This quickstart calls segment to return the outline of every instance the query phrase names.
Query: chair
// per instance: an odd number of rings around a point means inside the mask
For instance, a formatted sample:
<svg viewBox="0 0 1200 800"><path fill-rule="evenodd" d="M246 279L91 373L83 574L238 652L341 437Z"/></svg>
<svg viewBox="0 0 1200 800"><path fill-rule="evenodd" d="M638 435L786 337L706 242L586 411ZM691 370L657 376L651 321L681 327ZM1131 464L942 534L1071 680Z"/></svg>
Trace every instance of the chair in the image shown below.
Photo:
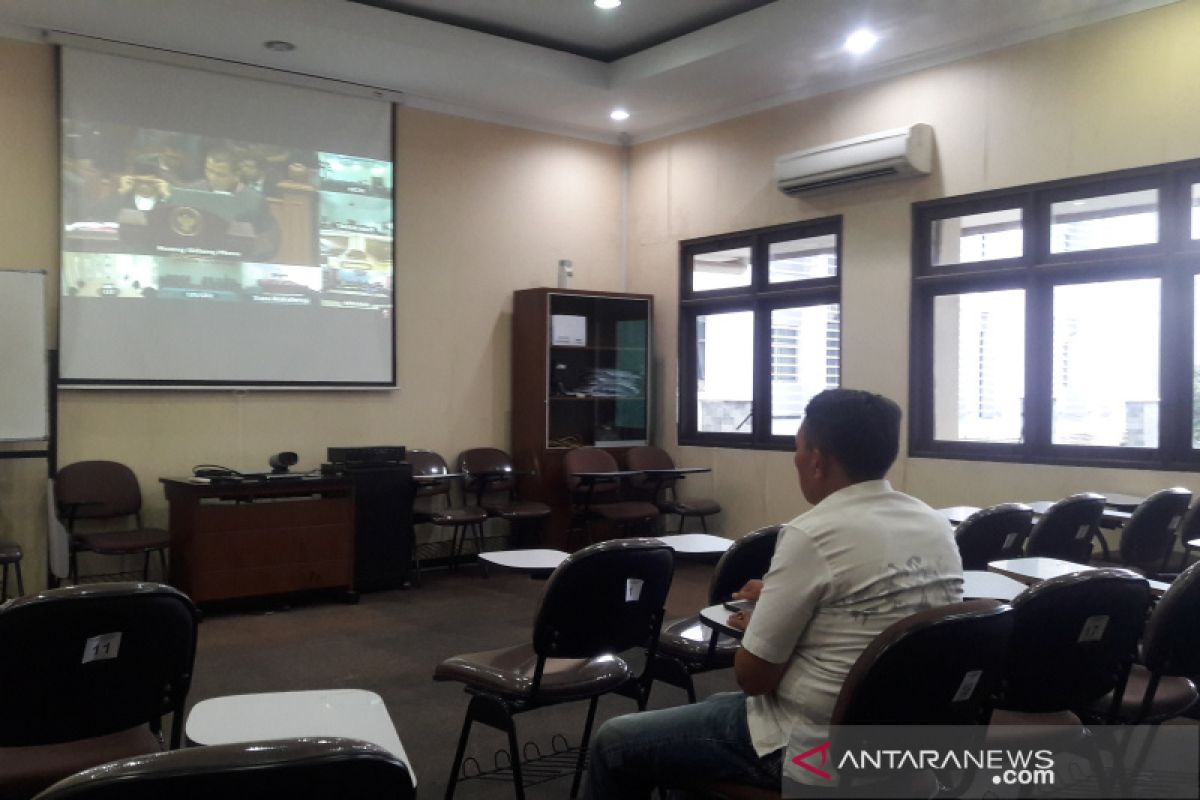
<svg viewBox="0 0 1200 800"><path fill-rule="evenodd" d="M149 580L150 553L157 552L165 581L167 568L165 552L170 544L170 534L164 529L144 527L141 515L142 499L137 479L130 468L117 462L94 460L73 463L60 469L54 479L55 495L60 514L70 535L70 575L72 583L78 583L77 552L84 551L116 556L144 554L143 580ZM80 520L111 520L131 516L135 524L134 529L82 532L75 528Z"/></svg>
<svg viewBox="0 0 1200 800"><path fill-rule="evenodd" d="M703 532L708 533L706 518L721 511L721 506L715 500L702 498L681 500L677 495L676 486L681 477L660 477L643 475L631 477L630 484L644 499L655 504L662 515L674 514L679 516L679 526L676 532L681 534L687 517L699 518ZM625 455L626 466L631 470L675 470L675 465L669 454L660 448L651 446L634 446Z"/></svg>
<svg viewBox="0 0 1200 800"><path fill-rule="evenodd" d="M1017 503L1004 503L979 510L972 514L959 525L955 532L955 538L963 563L963 570L987 570L990 561L1020 557L1032 527L1033 510L1028 506Z"/></svg>
<svg viewBox="0 0 1200 800"><path fill-rule="evenodd" d="M0 539L0 565L3 565L3 571L2 590L0 590L0 603L8 599L8 586L10 565L14 567L17 584L17 596L24 595L23 579L21 569L21 562L23 555L20 545L10 540Z"/></svg>
<svg viewBox="0 0 1200 800"><path fill-rule="evenodd" d="M912 737L922 732L913 726L978 726L981 741L991 712L991 700L1002 676L1006 650L1014 624L1012 608L993 600L975 600L922 610L887 627L859 655L843 683L830 722L831 752L901 746L916 750L922 745ZM721 797L749 796L739 787L723 784L713 787ZM840 775L839 794L854 789L855 775ZM904 775L900 781L935 784L930 774ZM879 796L918 796L909 785L904 793L880 792ZM872 797L872 785L859 783L858 791ZM870 735L892 738L867 741ZM929 729L928 736L938 736L937 729ZM765 791L753 796L770 797Z"/></svg>
<svg viewBox="0 0 1200 800"><path fill-rule="evenodd" d="M451 482L449 478L427 482L417 481L414 496L414 522L452 528L451 551L451 566L457 566L468 529L474 534L477 551L482 554L484 547L482 526L488 515L481 507L473 506L453 507L451 499ZM423 476L447 475L449 471L443 458L435 452L426 450L409 450L406 459L412 466L414 479ZM488 570L481 560L480 564L485 576ZM444 498L444 507L439 507L438 498Z"/></svg>
<svg viewBox="0 0 1200 800"><path fill-rule="evenodd" d="M464 473L464 489L467 494L475 496L476 505L483 508L490 517L506 520L513 534L512 539L525 530L539 528L551 513L550 507L542 502L520 500L517 495L518 472L514 468L512 460L505 451L495 448L471 448L460 453L457 460L457 470ZM534 537L535 544L540 537Z"/></svg>
<svg viewBox="0 0 1200 800"><path fill-rule="evenodd" d="M1091 557L1093 537L1097 536L1097 530L1104 511L1105 497L1094 493L1082 493L1069 496L1053 504L1035 524L1027 542L1026 555L1057 558L1085 565Z"/></svg>
<svg viewBox="0 0 1200 800"><path fill-rule="evenodd" d="M173 713L170 747L180 745L185 699L190 686L195 652L197 614L193 603L179 591L157 583L99 583L53 590L19 599L0 610L0 639L7 655L0 665L0 798L27 797L66 776L101 763L162 750L162 716Z"/></svg>
<svg viewBox="0 0 1200 800"><path fill-rule="evenodd" d="M576 796L599 696L621 689L635 679L631 667L618 653L636 647L645 647L647 664L653 661L673 572L673 551L653 539L622 539L592 545L571 555L550 577L536 613L531 643L455 656L437 665L433 680L462 682L470 698L445 797L452 798L472 724L479 722L507 733L517 800L524 799L520 754L514 719L517 714L537 708L579 700L590 700L571 795Z"/></svg>
<svg viewBox="0 0 1200 800"><path fill-rule="evenodd" d="M588 534L592 520L599 518L615 528L629 528L647 525L659 516L658 508L651 502L621 499L621 477L580 479L578 473L595 473L618 472L618 465L612 455L603 449L592 447L581 447L568 451L563 458L563 469L572 507L574 524Z"/></svg>
<svg viewBox="0 0 1200 800"><path fill-rule="evenodd" d="M1113 692L1122 693L1150 604L1150 590L1145 578L1124 569L1096 569L1055 577L1028 588L1012 601L1015 619L1001 686L989 732L989 743L999 747L1036 747L1079 752L1088 757L1098 781L1105 775L1101 758L1075 709L1086 708Z"/></svg>
<svg viewBox="0 0 1200 800"><path fill-rule="evenodd" d="M705 672L732 667L735 653L739 646L738 640L723 634L718 634L696 615L667 624L661 634L653 678L684 689L690 703L696 702L693 675ZM771 525L749 533L734 542L717 563L710 584L708 601L711 606L727 600L751 579L761 579L769 567L781 525Z"/></svg>
<svg viewBox="0 0 1200 800"><path fill-rule="evenodd" d="M1151 576L1165 572L1175 544L1176 532L1188 510L1192 495L1189 490L1181 488L1160 490L1144 500L1134 511L1121 533L1119 548L1119 557L1122 565Z"/></svg>
<svg viewBox="0 0 1200 800"><path fill-rule="evenodd" d="M1192 549L1188 542L1200 539L1200 499L1188 509L1177 529L1177 536L1182 545L1182 551L1177 572L1182 572L1187 568Z"/></svg>
<svg viewBox="0 0 1200 800"><path fill-rule="evenodd" d="M341 800L410 799L416 796L408 766L381 747L358 740L339 738L300 738L242 744L199 747L140 756L96 767L62 780L37 796L36 800L203 800L218 797L240 798L273 797L295 800L322 800L335 797Z"/></svg>

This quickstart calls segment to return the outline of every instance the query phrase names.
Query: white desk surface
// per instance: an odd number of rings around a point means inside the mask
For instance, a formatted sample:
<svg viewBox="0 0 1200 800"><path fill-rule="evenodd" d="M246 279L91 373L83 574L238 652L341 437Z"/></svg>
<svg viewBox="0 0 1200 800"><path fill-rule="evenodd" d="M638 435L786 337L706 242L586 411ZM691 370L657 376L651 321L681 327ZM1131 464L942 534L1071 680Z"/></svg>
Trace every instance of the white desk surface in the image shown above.
<svg viewBox="0 0 1200 800"><path fill-rule="evenodd" d="M724 537L703 533L691 533L689 534L666 535L653 537L679 553L688 554L720 554L725 552L734 542Z"/></svg>
<svg viewBox="0 0 1200 800"><path fill-rule="evenodd" d="M1143 502L1146 498L1142 496L1131 495L1123 493L1099 491L1097 492L1106 498L1106 506L1121 510L1132 511Z"/></svg>
<svg viewBox="0 0 1200 800"><path fill-rule="evenodd" d="M1096 567L1076 563L1058 559L1043 557L1026 557L1014 559L994 561L988 564L989 571L1004 575L1026 584L1032 584L1062 575L1094 570ZM1152 594L1157 597L1162 595L1171 584L1165 582L1150 580L1149 583Z"/></svg>
<svg viewBox="0 0 1200 800"><path fill-rule="evenodd" d="M1186 543L1188 547L1193 547L1200 548L1200 538L1197 539L1189 540Z"/></svg>
<svg viewBox="0 0 1200 800"><path fill-rule="evenodd" d="M744 632L739 629L731 627L726 623L732 612L722 604L718 604L702 609L699 614L702 623L721 633L740 639Z"/></svg>
<svg viewBox="0 0 1200 800"><path fill-rule="evenodd" d="M534 571L553 570L569 557L569 554L563 551L551 549L528 549L526 550L489 551L482 552L478 555L479 559L495 565L511 569Z"/></svg>
<svg viewBox="0 0 1200 800"><path fill-rule="evenodd" d="M982 599L993 599L1003 601L1010 601L1027 588L1026 584L995 572L964 570L963 600Z"/></svg>
<svg viewBox="0 0 1200 800"><path fill-rule="evenodd" d="M200 745L231 744L285 738L310 737L342 737L362 740L383 747L408 766L415 787L417 778L381 697L370 691L354 689L299 691L236 695L213 698L196 703L187 718L185 728L187 740Z"/></svg>

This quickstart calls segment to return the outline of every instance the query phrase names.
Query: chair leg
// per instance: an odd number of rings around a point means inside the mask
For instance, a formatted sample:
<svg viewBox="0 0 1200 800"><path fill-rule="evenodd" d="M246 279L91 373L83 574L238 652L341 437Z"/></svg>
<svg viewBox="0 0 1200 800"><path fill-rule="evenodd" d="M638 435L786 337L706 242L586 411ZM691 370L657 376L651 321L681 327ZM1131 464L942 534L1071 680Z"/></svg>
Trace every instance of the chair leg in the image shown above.
<svg viewBox="0 0 1200 800"><path fill-rule="evenodd" d="M2 588L0 588L0 602L7 600L8 594L8 583L9 565L6 561L3 566L3 571Z"/></svg>
<svg viewBox="0 0 1200 800"><path fill-rule="evenodd" d="M473 527L476 535L477 553L477 559L484 577L489 577L487 562L479 557L484 551L483 523L476 523Z"/></svg>
<svg viewBox="0 0 1200 800"><path fill-rule="evenodd" d="M149 582L149 573L150 555L150 551L146 550L144 554L143 581Z"/></svg>
<svg viewBox="0 0 1200 800"><path fill-rule="evenodd" d="M169 583L169 575L165 549L161 548L157 550L157 552L159 557L162 581L165 585Z"/></svg>
<svg viewBox="0 0 1200 800"><path fill-rule="evenodd" d="M445 800L452 800L473 721L470 704L469 706L464 721L450 775L447 784Z"/></svg>
<svg viewBox="0 0 1200 800"><path fill-rule="evenodd" d="M708 530L706 521L707 515L700 515L699 519L701 523L703 533L707 534Z"/></svg>
<svg viewBox="0 0 1200 800"><path fill-rule="evenodd" d="M460 538L461 526L455 525L452 530L451 553L451 571L457 570L460 556L461 546Z"/></svg>
<svg viewBox="0 0 1200 800"><path fill-rule="evenodd" d="M581 740L580 749L575 773L570 794L570 798L576 798L580 786L595 715L598 703L599 696L593 696L590 702L584 729Z"/></svg>
<svg viewBox="0 0 1200 800"><path fill-rule="evenodd" d="M24 596L25 592L20 561L18 560L14 565L17 582L18 596ZM5 579L5 583L7 584L7 568L6 566ZM5 596L7 596L7 585L5 587Z"/></svg>
<svg viewBox="0 0 1200 800"><path fill-rule="evenodd" d="M70 553L70 559L69 572L72 585L78 585L79 581L78 574L77 553L73 548Z"/></svg>
<svg viewBox="0 0 1200 800"><path fill-rule="evenodd" d="M518 742L514 720L510 717L507 721L507 733L511 755L511 762L516 800L525 800L523 776L521 766L521 753Z"/></svg>

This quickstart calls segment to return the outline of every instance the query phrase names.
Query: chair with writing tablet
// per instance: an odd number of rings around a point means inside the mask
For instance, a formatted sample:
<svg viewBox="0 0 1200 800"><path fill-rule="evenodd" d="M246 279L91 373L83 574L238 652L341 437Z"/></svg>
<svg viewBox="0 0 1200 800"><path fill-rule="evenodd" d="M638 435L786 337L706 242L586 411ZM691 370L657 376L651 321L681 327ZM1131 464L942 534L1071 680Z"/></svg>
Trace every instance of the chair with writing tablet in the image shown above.
<svg viewBox="0 0 1200 800"><path fill-rule="evenodd" d="M177 748L181 739L185 701L191 682L196 640L196 608L186 596L169 586L149 583L98 583L52 590L21 598L0 609L0 642L6 655L0 662L0 799L26 798L64 777L96 765L164 749L162 718L172 714L170 747Z"/></svg>
<svg viewBox="0 0 1200 800"><path fill-rule="evenodd" d="M679 526L675 533L682 533L686 519L690 517L699 519L703 533L708 533L707 518L720 512L722 508L717 501L706 498L681 498L677 492L677 485L683 476L660 477L652 475L632 476L629 482L634 491L657 506L662 515L678 515ZM625 454L625 462L628 468L635 471L656 470L672 471L677 467L669 454L661 448L650 446L634 446Z"/></svg>
<svg viewBox="0 0 1200 800"><path fill-rule="evenodd" d="M591 539L591 524L595 521L605 522L616 531L646 530L659 517L659 510L654 504L643 500L623 499L623 479L629 476L629 471L621 471L612 455L604 449L593 447L579 447L564 454L563 469L570 500L574 527L583 530L586 539Z"/></svg>
<svg viewBox="0 0 1200 800"><path fill-rule="evenodd" d="M955 540L962 559L964 570L986 570L991 561L1021 557L1032 526L1033 512L1029 506L1017 503L1004 503L979 510L968 517L955 530Z"/></svg>
<svg viewBox="0 0 1200 800"><path fill-rule="evenodd" d="M550 507L542 502L521 499L517 493L518 479L521 473L515 469L512 458L505 452L497 448L471 448L460 453L457 462L457 469L464 474L464 492L466 496L474 499L475 505L484 509L490 517L508 521L512 534L509 540L516 540L523 531L537 532L551 513ZM531 536L536 544L540 536Z"/></svg>
<svg viewBox="0 0 1200 800"><path fill-rule="evenodd" d="M1176 535L1187 512L1193 494L1185 488L1172 488L1159 491L1148 497L1138 505L1121 531L1118 553L1121 565L1152 577L1165 573L1176 541Z"/></svg>
<svg viewBox="0 0 1200 800"><path fill-rule="evenodd" d="M1098 535L1098 528L1104 512L1105 498L1101 495L1093 493L1081 493L1067 497L1056 502L1041 516L1034 526L1026 545L1026 555L1050 557L1086 565L1091 557L1093 541Z"/></svg>
<svg viewBox="0 0 1200 800"><path fill-rule="evenodd" d="M451 478L439 478L450 474L443 458L434 451L409 449L405 458L412 466L415 488L413 510L413 521L417 523L423 522L452 530L451 547L451 566L457 566L468 532L473 533L478 553L482 553L484 545L482 527L487 518L487 513L481 508L471 505L453 506L451 490ZM486 575L486 566L480 563Z"/></svg>

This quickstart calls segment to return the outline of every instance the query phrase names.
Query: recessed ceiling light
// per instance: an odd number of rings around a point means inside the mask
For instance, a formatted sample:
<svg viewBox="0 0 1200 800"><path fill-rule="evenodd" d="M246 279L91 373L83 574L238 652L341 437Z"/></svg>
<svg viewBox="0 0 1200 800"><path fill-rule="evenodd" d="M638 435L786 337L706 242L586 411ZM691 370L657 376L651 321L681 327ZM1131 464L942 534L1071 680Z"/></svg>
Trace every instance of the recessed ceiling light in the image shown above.
<svg viewBox="0 0 1200 800"><path fill-rule="evenodd" d="M268 40L263 43L265 48L278 52L289 52L295 50L295 45L290 42L282 40Z"/></svg>
<svg viewBox="0 0 1200 800"><path fill-rule="evenodd" d="M843 47L852 54L859 55L865 53L873 48L878 41L879 37L869 30L864 28L857 30L848 36Z"/></svg>
<svg viewBox="0 0 1200 800"><path fill-rule="evenodd" d="M615 121L624 121L630 117L630 113L626 110L622 108L616 108L610 112L610 118Z"/></svg>
<svg viewBox="0 0 1200 800"><path fill-rule="evenodd" d="M621 0L594 0L594 5L598 8L605 10L610 10L616 8L621 5Z"/></svg>

